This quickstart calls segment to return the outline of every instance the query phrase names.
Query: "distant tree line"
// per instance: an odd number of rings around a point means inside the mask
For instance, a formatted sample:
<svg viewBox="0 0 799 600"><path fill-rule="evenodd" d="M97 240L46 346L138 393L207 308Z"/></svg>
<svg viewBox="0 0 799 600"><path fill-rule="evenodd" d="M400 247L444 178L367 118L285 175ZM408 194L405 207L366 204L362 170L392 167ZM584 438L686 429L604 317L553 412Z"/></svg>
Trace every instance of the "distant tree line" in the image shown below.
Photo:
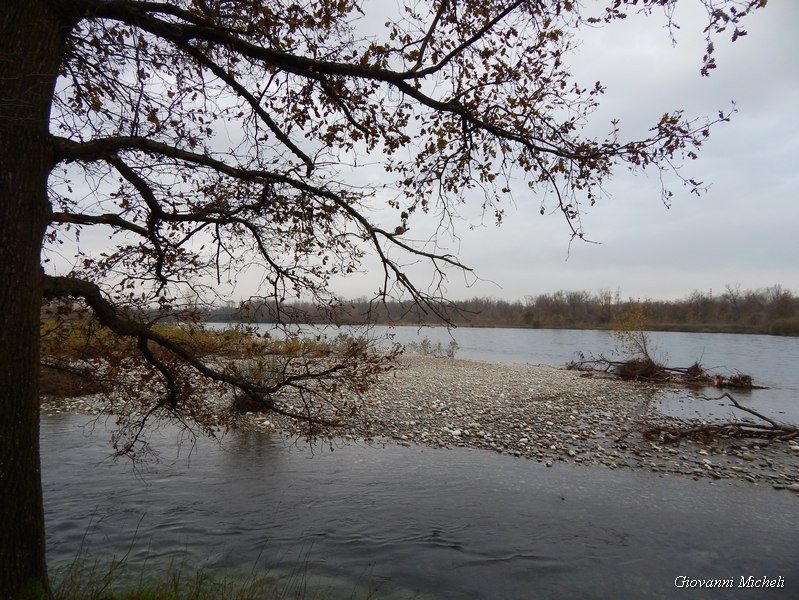
<svg viewBox="0 0 799 600"><path fill-rule="evenodd" d="M799 296L777 285L754 290L743 290L738 286L728 285L722 293L695 291L685 298L677 300L622 299L619 291L604 290L594 293L583 291L560 291L529 296L513 301L488 297L478 297L454 303L450 315L452 322L459 326L490 327L611 329L617 316L623 314L634 305L642 305L650 330L668 330L753 333L764 333L780 335L799 335ZM372 302L362 298L357 300L341 302L331 314L330 307L316 308L310 303L295 303L290 306L299 313L316 315L317 322L333 322L344 325L368 323L418 325L443 325L442 318L426 313L411 301ZM253 300L237 306L232 304L207 311L205 318L210 322L270 322L275 311L266 303Z"/></svg>

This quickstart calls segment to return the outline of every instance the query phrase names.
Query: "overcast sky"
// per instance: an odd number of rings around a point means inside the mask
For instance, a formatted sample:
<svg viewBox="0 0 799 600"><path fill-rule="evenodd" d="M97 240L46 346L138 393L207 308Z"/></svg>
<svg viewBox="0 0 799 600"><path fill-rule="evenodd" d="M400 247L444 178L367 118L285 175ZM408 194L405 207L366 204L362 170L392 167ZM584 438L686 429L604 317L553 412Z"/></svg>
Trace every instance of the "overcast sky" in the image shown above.
<svg viewBox="0 0 799 600"><path fill-rule="evenodd" d="M661 186L656 173L634 175L622 167L605 187L609 195L583 214L582 224L587 237L599 243L570 242L570 231L561 213L539 215L541 200L528 192L515 194L516 206L507 208L503 225L496 228L490 215L484 227L469 227L480 222L480 203L465 206L456 236L447 247L474 271L474 278L453 274L445 286L448 298L495 297L513 300L558 290L619 291L622 298L682 299L694 291L722 293L727 285L751 290L777 284L799 295L799 74L799 37L794 30L799 19L799 1L773 0L744 23L749 34L732 44L726 36L716 39L717 69L706 79L698 73L704 51L703 28L707 20L700 2L681 2L675 17L680 27L673 47L662 16L628 19L612 26L581 32L580 49L573 59L573 71L582 85L591 87L598 79L608 88L588 128L591 135L602 137L609 132L611 119L620 118L622 138L643 138L665 112L683 108L688 116L712 116L735 101L738 109L731 122L716 126L697 160L685 165L683 173L711 186L701 198L691 195L677 183L670 209L661 202ZM383 282L379 265L365 263L365 272L335 284L334 291L344 298L373 297ZM261 279L254 271L240 271L233 299L250 296ZM431 269L421 266L409 269L418 287L425 288L431 281ZM109 243L107 232L86 233L83 241L103 248ZM407 236L425 239L425 223L415 219ZM67 265L75 258L50 254ZM382 170L374 166L375 182L379 184ZM397 224L396 212L392 212L390 228Z"/></svg>
<svg viewBox="0 0 799 600"><path fill-rule="evenodd" d="M598 134L606 133L611 118L622 119L622 134L643 136L664 112L682 108L692 116L715 115L718 109L729 109L734 99L738 109L731 122L717 126L698 159L685 165L684 175L704 181L711 188L698 199L676 184L670 209L660 201L660 184L655 173L634 175L621 168L606 188L611 195L584 214L583 223L587 236L600 244L570 243L570 233L560 213L540 216L538 199L518 199L500 227L458 228L459 242L452 246L481 279L475 282L456 276L447 283L448 296L454 299L485 296L514 299L559 290L619 290L622 297L683 298L695 290L722 294L727 284L750 290L775 284L799 293L799 112L799 39L794 28L799 20L799 1L773 0L744 24L749 34L732 44L726 36L716 42L717 69L706 79L698 74L704 49L703 35L704 12L677 12L677 46L672 45L661 18L634 19L582 35L581 51L574 57L574 71L586 85L600 79L607 88L602 107L592 118ZM345 297L371 296L380 284L376 271L338 284L337 291ZM416 273L423 286L429 278L423 270Z"/></svg>

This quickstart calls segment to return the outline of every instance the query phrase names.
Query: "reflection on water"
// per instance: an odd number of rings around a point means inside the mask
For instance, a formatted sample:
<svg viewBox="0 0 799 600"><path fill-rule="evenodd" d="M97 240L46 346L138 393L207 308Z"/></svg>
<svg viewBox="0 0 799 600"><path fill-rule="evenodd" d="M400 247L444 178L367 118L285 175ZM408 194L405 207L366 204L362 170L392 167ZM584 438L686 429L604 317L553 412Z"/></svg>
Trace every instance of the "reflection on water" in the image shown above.
<svg viewBox="0 0 799 600"><path fill-rule="evenodd" d="M201 439L188 459L185 451L176 459L174 430L162 430L153 442L164 451L162 461L134 473L128 463L110 461L107 435L98 430L88 437L84 431L85 416L61 415L42 418L42 436L49 561L55 567L72 560L86 535L89 553L106 557L128 555L129 562L156 566L176 557L211 570L291 569L302 563L310 578L353 597L356 585L378 598L672 598L675 577L724 578L746 575L784 577L790 586L799 586L798 499L786 491L601 468L558 465L550 469L534 461L518 460L484 451L342 445L311 448L259 433L233 434L220 447ZM752 597L751 590L725 590L723 598ZM719 598L713 591L693 589L691 598ZM786 598L790 590L774 590L774 597Z"/></svg>

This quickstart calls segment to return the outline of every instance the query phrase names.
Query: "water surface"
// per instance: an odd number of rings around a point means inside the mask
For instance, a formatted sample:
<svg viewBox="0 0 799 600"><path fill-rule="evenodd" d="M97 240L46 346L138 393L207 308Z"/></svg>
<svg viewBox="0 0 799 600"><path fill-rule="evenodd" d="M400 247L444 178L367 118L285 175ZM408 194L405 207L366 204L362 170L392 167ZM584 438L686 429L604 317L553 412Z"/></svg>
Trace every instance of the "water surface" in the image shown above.
<svg viewBox="0 0 799 600"><path fill-rule="evenodd" d="M49 562L56 568L72 560L81 544L95 557L127 556L128 565L147 565L148 573L175 559L219 572L305 568L309 590L317 581L323 591L318 597L428 598L676 598L675 578L683 574L691 578L785 577L787 589L769 591L692 589L690 598L790 598L799 593L799 498L786 491L604 468L543 464L482 451L368 446L361 444L322 447L292 446L280 437L257 433L231 434L220 448L207 440L177 448L178 431L166 427L153 440L163 459L133 472L129 463L109 461L108 437L101 427L85 428L89 416L55 415L41 419Z"/></svg>

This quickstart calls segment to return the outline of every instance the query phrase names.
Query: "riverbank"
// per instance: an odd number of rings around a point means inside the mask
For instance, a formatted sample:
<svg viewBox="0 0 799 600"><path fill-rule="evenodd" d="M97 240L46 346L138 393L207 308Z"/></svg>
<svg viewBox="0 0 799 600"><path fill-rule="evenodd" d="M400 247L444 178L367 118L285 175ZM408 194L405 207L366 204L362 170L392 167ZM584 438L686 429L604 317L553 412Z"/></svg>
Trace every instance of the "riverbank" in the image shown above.
<svg viewBox="0 0 799 600"><path fill-rule="evenodd" d="M726 479L781 489L799 487L799 441L723 440L705 444L684 441L675 446L644 440L637 426L644 417L663 419L655 414L657 387L620 381L544 365L511 364L417 356L403 356L398 369L387 374L365 394L358 411L334 432L337 440L349 442L416 444L439 448L462 447L481 449L553 465L564 464L598 464L614 469L639 469L698 478ZM304 425L273 414L246 414L239 422L243 428L283 433L291 439L303 436ZM43 410L76 410L96 413L97 404L84 398L45 404Z"/></svg>

